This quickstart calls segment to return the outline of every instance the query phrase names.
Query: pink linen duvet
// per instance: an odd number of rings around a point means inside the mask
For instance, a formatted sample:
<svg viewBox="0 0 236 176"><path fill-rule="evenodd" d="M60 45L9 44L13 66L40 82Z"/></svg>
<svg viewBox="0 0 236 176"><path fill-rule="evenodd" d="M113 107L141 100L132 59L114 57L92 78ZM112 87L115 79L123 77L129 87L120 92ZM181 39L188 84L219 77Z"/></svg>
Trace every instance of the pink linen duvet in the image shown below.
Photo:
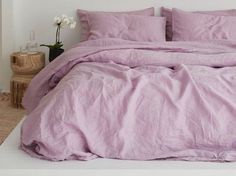
<svg viewBox="0 0 236 176"><path fill-rule="evenodd" d="M28 115L22 126L21 143L22 149L31 155L39 158L57 161L64 160L89 160L99 157L132 160L144 160L167 159L213 161L236 161L236 43L228 42L209 43L185 42L147 43L133 42L116 39L101 39L97 40L84 42L73 48L59 57L36 76L31 83L23 100L23 104L27 111Z"/></svg>

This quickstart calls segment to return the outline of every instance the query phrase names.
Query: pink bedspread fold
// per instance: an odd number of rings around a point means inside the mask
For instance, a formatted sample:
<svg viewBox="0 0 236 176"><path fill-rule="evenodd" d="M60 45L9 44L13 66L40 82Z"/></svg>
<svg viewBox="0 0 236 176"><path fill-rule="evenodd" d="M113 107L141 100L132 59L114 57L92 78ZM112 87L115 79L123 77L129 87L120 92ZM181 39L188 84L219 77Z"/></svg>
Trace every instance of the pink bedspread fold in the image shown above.
<svg viewBox="0 0 236 176"><path fill-rule="evenodd" d="M90 160L98 157L137 160L171 159L186 160L217 161L236 161L236 51L234 42L221 42L207 43L187 42L141 43L111 39L82 42L59 57L38 74L32 81L23 100L23 104L27 111L28 115L22 126L21 145L23 150L36 157L55 161L76 159L81 160Z"/></svg>

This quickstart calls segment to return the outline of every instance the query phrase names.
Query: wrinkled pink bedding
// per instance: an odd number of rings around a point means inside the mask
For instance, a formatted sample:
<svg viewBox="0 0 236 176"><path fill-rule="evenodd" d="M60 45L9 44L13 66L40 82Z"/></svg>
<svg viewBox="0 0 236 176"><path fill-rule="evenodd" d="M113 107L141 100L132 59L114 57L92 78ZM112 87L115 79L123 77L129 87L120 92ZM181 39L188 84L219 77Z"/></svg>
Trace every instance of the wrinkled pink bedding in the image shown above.
<svg viewBox="0 0 236 176"><path fill-rule="evenodd" d="M115 39L102 39L82 43L63 54L50 64L33 79L24 97L23 104L27 111L28 115L22 126L21 143L22 149L31 155L39 158L57 161L62 160L89 160L99 157L132 160L143 160L166 159L212 161L236 161L236 66L236 45L232 42L204 43L190 42L142 43L132 42Z"/></svg>

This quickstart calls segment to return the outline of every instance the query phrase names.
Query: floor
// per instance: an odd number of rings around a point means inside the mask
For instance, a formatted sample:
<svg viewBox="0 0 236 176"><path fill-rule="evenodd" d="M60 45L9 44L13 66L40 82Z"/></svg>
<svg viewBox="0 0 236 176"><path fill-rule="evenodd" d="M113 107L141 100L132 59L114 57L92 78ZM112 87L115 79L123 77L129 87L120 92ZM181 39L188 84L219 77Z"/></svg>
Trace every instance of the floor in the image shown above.
<svg viewBox="0 0 236 176"><path fill-rule="evenodd" d="M2 94L0 94L0 145L3 143L6 138L16 126L22 119L25 113L26 112L22 109L18 109L11 107L10 102L10 94L4 93Z"/></svg>

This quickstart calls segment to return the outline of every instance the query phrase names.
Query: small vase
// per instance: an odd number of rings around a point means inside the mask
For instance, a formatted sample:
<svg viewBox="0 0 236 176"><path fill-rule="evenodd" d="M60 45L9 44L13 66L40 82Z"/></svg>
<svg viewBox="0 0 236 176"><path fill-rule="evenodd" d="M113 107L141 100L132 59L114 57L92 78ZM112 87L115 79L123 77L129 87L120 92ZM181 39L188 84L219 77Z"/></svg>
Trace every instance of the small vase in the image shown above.
<svg viewBox="0 0 236 176"><path fill-rule="evenodd" d="M64 52L64 49L60 48L55 48L57 49L53 48L54 49L51 48L49 52L49 62L52 62L53 60Z"/></svg>

